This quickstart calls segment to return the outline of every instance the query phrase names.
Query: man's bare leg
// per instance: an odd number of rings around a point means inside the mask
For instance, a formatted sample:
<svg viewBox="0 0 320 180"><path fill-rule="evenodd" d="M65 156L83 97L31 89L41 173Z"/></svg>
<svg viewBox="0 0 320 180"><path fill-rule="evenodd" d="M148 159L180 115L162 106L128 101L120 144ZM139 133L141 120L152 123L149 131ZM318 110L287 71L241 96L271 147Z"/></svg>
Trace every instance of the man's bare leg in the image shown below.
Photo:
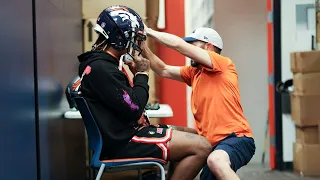
<svg viewBox="0 0 320 180"><path fill-rule="evenodd" d="M230 166L231 164L229 156L226 151L220 150L214 150L209 156L207 162L209 168L211 172L215 175L218 180L240 180L240 179L237 175L231 168Z"/></svg>
<svg viewBox="0 0 320 180"><path fill-rule="evenodd" d="M174 162L172 161L168 163L168 172L166 177L168 177L165 179L170 180L172 176L175 169L179 163L180 162Z"/></svg>
<svg viewBox="0 0 320 180"><path fill-rule="evenodd" d="M211 145L206 138L194 134L178 131L173 131L172 139L170 140L169 145L170 152L169 161L179 162L176 168L171 177L172 180L189 180L187 179L193 180L197 175L200 171L206 162L207 158L211 151Z"/></svg>
<svg viewBox="0 0 320 180"><path fill-rule="evenodd" d="M171 125L167 125L169 129L171 129L179 131L186 132L194 134L197 134L197 131L194 129L186 127L178 126ZM167 180L170 180L172 175L173 175L173 173L179 162L169 162L168 167Z"/></svg>
<svg viewBox="0 0 320 180"><path fill-rule="evenodd" d="M178 131L187 132L195 134L197 134L197 131L195 129L186 127L178 126L171 125L167 125L169 129L178 130Z"/></svg>

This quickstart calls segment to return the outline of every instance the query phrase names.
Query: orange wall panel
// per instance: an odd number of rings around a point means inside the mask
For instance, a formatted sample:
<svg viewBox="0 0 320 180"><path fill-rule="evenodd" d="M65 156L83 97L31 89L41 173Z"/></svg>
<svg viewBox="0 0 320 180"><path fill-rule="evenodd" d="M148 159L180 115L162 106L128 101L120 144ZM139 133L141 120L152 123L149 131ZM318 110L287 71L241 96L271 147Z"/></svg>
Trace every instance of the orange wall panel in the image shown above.
<svg viewBox="0 0 320 180"><path fill-rule="evenodd" d="M167 79L161 78L159 80L160 85L159 92L160 102L163 103L168 104L173 108L174 117L170 118L165 118L161 119L161 123L174 125L181 126L187 126L187 119L186 96L186 85L183 83ZM169 33L174 34L180 37L184 37L185 33L184 6L184 0L166 0L165 8L166 22L166 28L162 30ZM185 57L177 52L162 45L158 45L158 55L166 64L170 65L174 65L181 66L185 65Z"/></svg>

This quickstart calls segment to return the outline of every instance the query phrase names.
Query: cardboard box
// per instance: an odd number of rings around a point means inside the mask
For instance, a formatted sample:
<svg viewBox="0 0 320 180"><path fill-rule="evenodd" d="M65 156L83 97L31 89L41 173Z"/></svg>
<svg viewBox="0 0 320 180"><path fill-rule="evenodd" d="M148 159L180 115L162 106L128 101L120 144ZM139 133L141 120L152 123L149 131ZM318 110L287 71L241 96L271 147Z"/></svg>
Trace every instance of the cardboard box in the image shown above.
<svg viewBox="0 0 320 180"><path fill-rule="evenodd" d="M313 126L317 126L320 122L320 95L298 95L295 93L291 93L290 97L291 101L291 116L296 125L300 127Z"/></svg>
<svg viewBox="0 0 320 180"><path fill-rule="evenodd" d="M291 53L291 71L294 73L305 73L316 72L320 72L320 51L306 51L304 52L295 52Z"/></svg>
<svg viewBox="0 0 320 180"><path fill-rule="evenodd" d="M320 144L319 137L320 139L319 126L314 126L312 127L296 127L296 141L297 143L306 144Z"/></svg>
<svg viewBox="0 0 320 180"><path fill-rule="evenodd" d="M309 73L305 74L301 73L295 73L293 79L294 90L296 94L300 94L301 95L305 94L312 95L320 94L320 73Z"/></svg>
<svg viewBox="0 0 320 180"><path fill-rule="evenodd" d="M302 176L320 176L320 144L307 144L295 143L294 146L294 154L293 161L294 171L298 173Z"/></svg>

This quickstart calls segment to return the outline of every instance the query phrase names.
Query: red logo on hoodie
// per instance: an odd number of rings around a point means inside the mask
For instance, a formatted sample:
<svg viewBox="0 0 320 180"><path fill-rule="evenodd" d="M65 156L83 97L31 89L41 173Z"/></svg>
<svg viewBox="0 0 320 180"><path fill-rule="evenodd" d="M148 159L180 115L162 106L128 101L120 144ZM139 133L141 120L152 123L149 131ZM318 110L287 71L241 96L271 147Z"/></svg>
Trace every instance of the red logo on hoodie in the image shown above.
<svg viewBox="0 0 320 180"><path fill-rule="evenodd" d="M90 74L91 70L91 67L89 66L87 66L82 74L80 81L81 80L82 80L84 76Z"/></svg>
<svg viewBox="0 0 320 180"><path fill-rule="evenodd" d="M83 71L84 75L86 75L90 74L91 70L91 67L89 66L87 66L84 71L84 73Z"/></svg>

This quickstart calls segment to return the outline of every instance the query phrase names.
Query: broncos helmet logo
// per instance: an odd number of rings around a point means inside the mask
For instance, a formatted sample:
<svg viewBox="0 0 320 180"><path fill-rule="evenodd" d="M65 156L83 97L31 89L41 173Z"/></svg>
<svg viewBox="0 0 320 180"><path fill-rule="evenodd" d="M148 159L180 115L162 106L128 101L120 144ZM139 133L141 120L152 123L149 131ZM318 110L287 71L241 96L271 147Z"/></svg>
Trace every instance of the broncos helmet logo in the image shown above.
<svg viewBox="0 0 320 180"><path fill-rule="evenodd" d="M121 10L117 10L110 12L110 15L113 17L117 17L117 16L121 18L123 23L124 22L127 20L131 21L131 25L132 27L136 27L139 28L139 26L140 26L136 16L135 16L131 13L127 11Z"/></svg>

